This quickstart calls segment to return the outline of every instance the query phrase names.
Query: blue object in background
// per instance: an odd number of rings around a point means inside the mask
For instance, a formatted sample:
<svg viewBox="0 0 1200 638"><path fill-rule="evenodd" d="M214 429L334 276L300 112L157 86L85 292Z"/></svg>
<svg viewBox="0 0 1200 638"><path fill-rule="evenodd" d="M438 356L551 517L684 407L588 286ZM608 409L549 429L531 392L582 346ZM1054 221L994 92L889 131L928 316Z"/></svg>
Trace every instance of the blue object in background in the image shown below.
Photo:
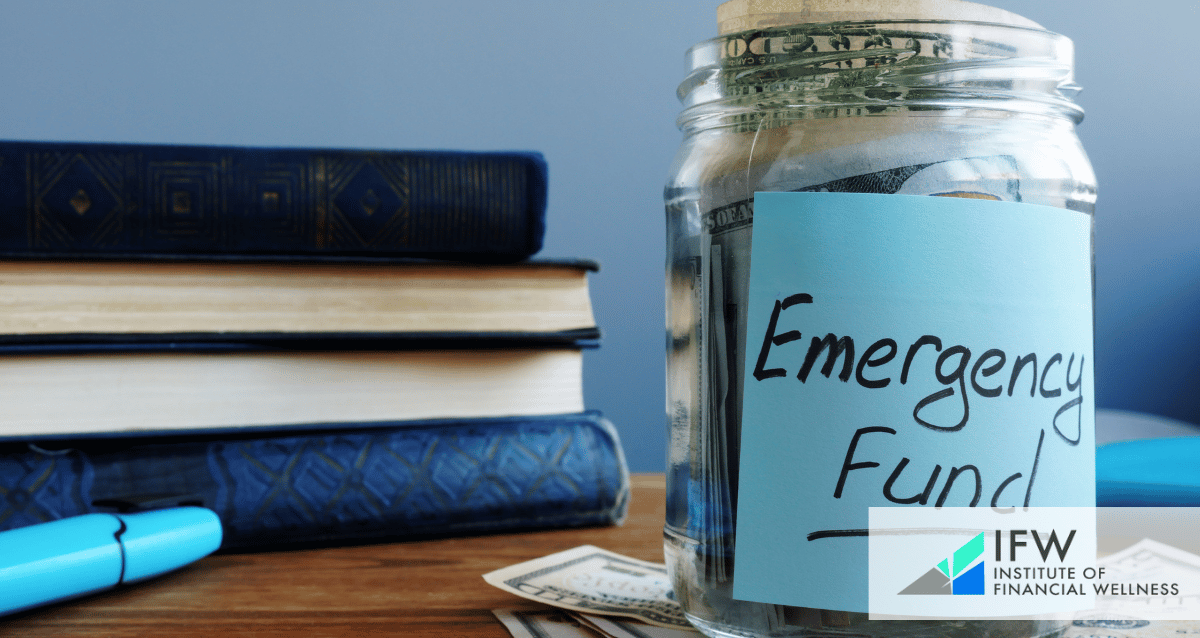
<svg viewBox="0 0 1200 638"><path fill-rule="evenodd" d="M1200 474L1195 461L1200 457L1200 436L1123 441L1110 444L1097 448L1097 506L1104 507L1200 507Z"/></svg>
<svg viewBox="0 0 1200 638"><path fill-rule="evenodd" d="M1097 507L1200 507L1200 469L1195 462L1200 456L1200 426L1150 415L1108 410L1097 412L1097 444L1096 457Z"/></svg>
<svg viewBox="0 0 1200 638"><path fill-rule="evenodd" d="M216 514L204 508L184 507L129 514L87 514L0 533L0 614L6 614L103 590L119 584L137 582L181 567L214 552L221 545L222 529Z"/></svg>
<svg viewBox="0 0 1200 638"><path fill-rule="evenodd" d="M582 3L545 0L416 2L281 0L113 0L101 3L47 0L6 5L0 31L0 139L485 150L530 149L543 151L550 168L545 256L594 258L603 266L591 279L597 318L606 335L601 348L586 354L585 385L587 407L603 410L620 430L632 471L663 471L665 458L664 373L664 218L662 188L681 136L674 123L680 107L675 95L687 47L716 34L716 0ZM1097 1L992 0L988 3L1024 16L1073 39L1086 118L1078 129L1100 183L1096 222L1096 404L1200 423L1200 226L1196 219L1195 172L1200 163L1200 119L1188 105L1200 103L1194 48L1200 5L1193 0Z"/></svg>

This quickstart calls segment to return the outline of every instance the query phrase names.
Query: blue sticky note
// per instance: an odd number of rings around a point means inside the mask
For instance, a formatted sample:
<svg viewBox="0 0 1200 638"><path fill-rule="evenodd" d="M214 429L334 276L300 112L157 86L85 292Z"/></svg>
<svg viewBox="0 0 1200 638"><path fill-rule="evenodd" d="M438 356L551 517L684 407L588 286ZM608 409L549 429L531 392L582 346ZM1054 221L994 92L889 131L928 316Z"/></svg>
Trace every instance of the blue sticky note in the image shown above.
<svg viewBox="0 0 1200 638"><path fill-rule="evenodd" d="M1091 218L1086 214L1047 206L957 198L835 193L757 193L755 197L741 436L734 595L739 600L866 612L868 507L1001 506L1094 506L1094 390L1092 337Z"/></svg>

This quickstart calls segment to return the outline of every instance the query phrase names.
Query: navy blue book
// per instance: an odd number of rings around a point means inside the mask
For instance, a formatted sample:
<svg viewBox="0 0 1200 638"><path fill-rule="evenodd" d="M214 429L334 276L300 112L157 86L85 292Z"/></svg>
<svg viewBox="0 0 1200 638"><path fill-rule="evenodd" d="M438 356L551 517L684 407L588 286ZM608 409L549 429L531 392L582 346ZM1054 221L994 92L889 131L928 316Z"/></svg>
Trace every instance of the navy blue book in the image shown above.
<svg viewBox="0 0 1200 638"><path fill-rule="evenodd" d="M247 551L552 527L616 524L624 520L629 501L629 476L615 428L596 411L574 414L365 424L359 427L214 435L179 438L123 438L0 444L0 530L96 511L133 511L188 504L206 506L218 513L224 528L223 551Z"/></svg>
<svg viewBox="0 0 1200 638"><path fill-rule="evenodd" d="M543 243L547 166L536 152L465 152L311 149L0 141L0 257L79 257L279 255L297 257L318 255L405 256L477 261L515 261L536 253Z"/></svg>

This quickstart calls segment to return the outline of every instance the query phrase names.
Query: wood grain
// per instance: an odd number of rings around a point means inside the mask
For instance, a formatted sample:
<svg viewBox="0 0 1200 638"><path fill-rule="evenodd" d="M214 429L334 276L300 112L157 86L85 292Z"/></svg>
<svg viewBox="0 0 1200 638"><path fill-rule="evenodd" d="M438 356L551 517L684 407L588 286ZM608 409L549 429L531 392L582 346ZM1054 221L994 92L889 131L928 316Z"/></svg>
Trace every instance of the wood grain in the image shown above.
<svg viewBox="0 0 1200 638"><path fill-rule="evenodd" d="M661 562L665 495L663 475L635 475L630 515L623 526L533 532L283 552L214 555L159 579L0 619L0 636L171 636L175 638L222 635L255 636L331 636L403 635L407 636L503 638L509 635L489 611L495 608L538 609L540 604L514 597L483 582L482 573L587 543L645 560Z"/></svg>

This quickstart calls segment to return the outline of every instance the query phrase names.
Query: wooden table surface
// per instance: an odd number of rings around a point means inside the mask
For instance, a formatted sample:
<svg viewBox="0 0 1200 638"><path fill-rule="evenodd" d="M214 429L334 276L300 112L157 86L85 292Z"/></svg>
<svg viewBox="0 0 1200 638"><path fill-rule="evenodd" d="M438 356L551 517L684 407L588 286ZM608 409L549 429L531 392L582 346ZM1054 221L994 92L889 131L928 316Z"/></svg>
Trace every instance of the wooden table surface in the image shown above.
<svg viewBox="0 0 1200 638"><path fill-rule="evenodd" d="M489 611L495 608L538 609L544 606L501 591L483 582L483 573L587 543L640 559L661 562L665 488L663 475L634 475L630 514L624 526L557 530L297 551L211 556L161 578L1 619L0 636L171 636L177 638L222 635L257 636L347 636L386 635L503 638L510 635Z"/></svg>

